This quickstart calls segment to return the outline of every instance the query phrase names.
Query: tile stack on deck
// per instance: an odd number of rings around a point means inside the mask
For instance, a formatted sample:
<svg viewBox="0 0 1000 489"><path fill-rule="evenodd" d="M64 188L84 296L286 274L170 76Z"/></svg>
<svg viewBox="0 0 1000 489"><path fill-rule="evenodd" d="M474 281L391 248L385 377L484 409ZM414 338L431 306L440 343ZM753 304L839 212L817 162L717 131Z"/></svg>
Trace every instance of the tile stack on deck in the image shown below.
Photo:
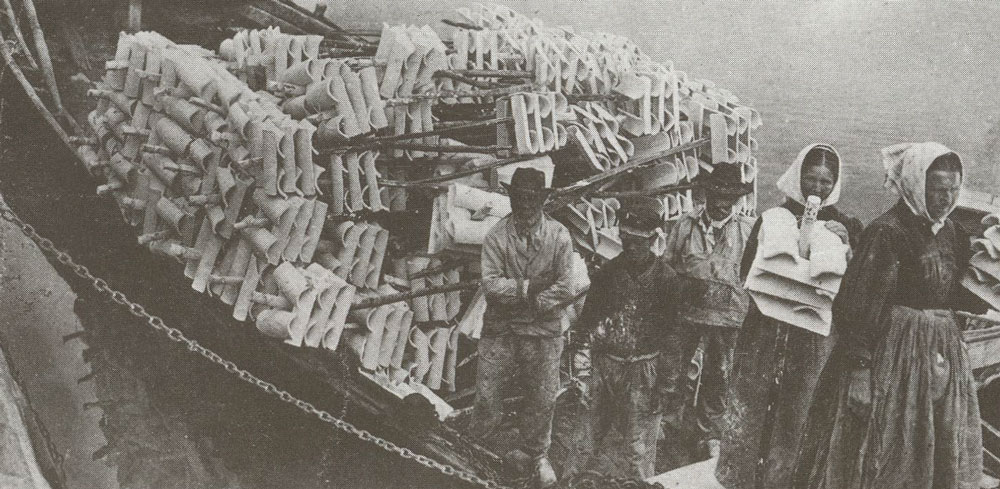
<svg viewBox="0 0 1000 489"><path fill-rule="evenodd" d="M116 55L93 93L99 102L89 119L95 135L90 169L108 179L99 191L117 198L126 221L140 229L139 242L182 263L193 288L233 306L235 319L254 321L259 331L297 346L350 350L387 385L420 384L434 389L455 390L459 323L474 325L483 308L481 295L464 304L460 292L443 293L352 311L354 301L476 278L478 250L486 231L510 210L500 187L520 165L540 168L557 187L573 179L612 174L638 157L702 140L712 141L665 158L638 171L624 188L661 196L665 223L695 208L691 184L720 164L740 165L745 182L756 180L755 142L749 133L760 124L759 116L726 91L649 58L627 38L605 34L577 34L497 7L459 12L463 19L446 43L427 26L385 25L373 57L330 58L320 36L286 34L275 28L241 31L221 43L218 55L197 46L179 45L151 31L121 36ZM588 260L610 259L620 251L614 198L583 198L555 214L570 228L580 256ZM386 224L401 217L404 227L429 226L427 244L392 239ZM484 129L453 136L453 126L473 123ZM412 198L414 188L439 192L430 201ZM744 203L745 212L753 212L753 195Z"/></svg>
<svg viewBox="0 0 1000 489"><path fill-rule="evenodd" d="M987 216L982 220L985 230L982 236L974 240L972 246L974 254L970 260L970 266L962 282L965 287L988 303L995 309L1000 310L1000 215L993 214Z"/></svg>

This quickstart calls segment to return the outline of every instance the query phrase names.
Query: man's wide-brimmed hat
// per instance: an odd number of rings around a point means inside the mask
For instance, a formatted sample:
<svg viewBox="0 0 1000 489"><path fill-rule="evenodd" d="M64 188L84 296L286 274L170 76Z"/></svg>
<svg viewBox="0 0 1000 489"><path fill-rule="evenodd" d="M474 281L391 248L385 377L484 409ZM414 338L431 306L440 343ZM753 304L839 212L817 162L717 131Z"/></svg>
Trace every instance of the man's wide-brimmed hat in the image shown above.
<svg viewBox="0 0 1000 489"><path fill-rule="evenodd" d="M662 205L656 198L640 196L622 201L622 208L619 214L619 229L621 233L647 238L651 237L656 233L656 229L663 224Z"/></svg>
<svg viewBox="0 0 1000 489"><path fill-rule="evenodd" d="M509 193L522 193L535 194L541 196L547 196L554 190L545 186L546 177L542 171L531 168L523 167L515 170L511 178L510 184L500 183Z"/></svg>
<svg viewBox="0 0 1000 489"><path fill-rule="evenodd" d="M739 165L733 164L720 164L715 166L711 173L703 176L702 186L708 196L725 197L739 197L753 192L753 186L752 182L743 182Z"/></svg>

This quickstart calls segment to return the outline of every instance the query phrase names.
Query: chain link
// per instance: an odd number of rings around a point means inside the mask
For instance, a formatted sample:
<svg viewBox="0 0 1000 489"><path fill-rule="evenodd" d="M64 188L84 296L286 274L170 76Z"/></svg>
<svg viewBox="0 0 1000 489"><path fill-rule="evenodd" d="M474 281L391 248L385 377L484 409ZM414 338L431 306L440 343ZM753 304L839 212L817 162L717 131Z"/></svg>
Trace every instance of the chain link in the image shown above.
<svg viewBox="0 0 1000 489"><path fill-rule="evenodd" d="M363 441L370 442L389 452L444 474L487 489L506 489L496 481L482 478L477 475L437 461L377 436L321 409L258 377L184 335L182 331L168 326L160 317L148 313L142 305L131 301L124 293L112 288L104 279L94 276L86 266L75 262L69 254L55 246L52 241L38 234L35 228L21 219L0 199L0 216L15 225L47 254L56 258L58 262L68 267L79 277L89 282L96 291L123 306L133 315L144 320L152 329L165 333L168 338L184 345L191 351L197 353L245 381L317 418Z"/></svg>

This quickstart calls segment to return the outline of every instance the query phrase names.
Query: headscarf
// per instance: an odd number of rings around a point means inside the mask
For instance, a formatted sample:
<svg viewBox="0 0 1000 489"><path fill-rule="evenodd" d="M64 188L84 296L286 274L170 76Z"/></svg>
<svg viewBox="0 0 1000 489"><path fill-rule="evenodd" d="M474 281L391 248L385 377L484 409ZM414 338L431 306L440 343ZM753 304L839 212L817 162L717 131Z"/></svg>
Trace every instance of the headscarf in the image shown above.
<svg viewBox="0 0 1000 489"><path fill-rule="evenodd" d="M802 167L806 156L812 149L821 148L830 151L836 156L837 164L837 179L830 194L821 203L821 207L827 207L836 204L839 200L844 172L841 169L841 157L835 148L828 144L822 143L814 143L803 148L784 174L779 179L776 185L786 196L802 205L806 205L806 197L802 195L801 184Z"/></svg>
<svg viewBox="0 0 1000 489"><path fill-rule="evenodd" d="M931 224L932 233L936 234L943 226L945 221L957 204L957 199L939 220L932 219L927 210L925 191L927 170L936 158L954 151L939 143L931 142L923 143L901 143L882 149L883 165L886 172L885 188L893 190L900 195L909 208L915 215L926 218Z"/></svg>

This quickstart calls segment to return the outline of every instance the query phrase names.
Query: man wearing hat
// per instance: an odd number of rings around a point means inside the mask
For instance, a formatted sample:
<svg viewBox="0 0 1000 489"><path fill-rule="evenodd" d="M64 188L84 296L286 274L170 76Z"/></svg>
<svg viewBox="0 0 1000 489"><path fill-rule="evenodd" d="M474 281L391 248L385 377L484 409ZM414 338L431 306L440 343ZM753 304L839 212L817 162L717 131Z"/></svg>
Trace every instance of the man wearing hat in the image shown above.
<svg viewBox="0 0 1000 489"><path fill-rule="evenodd" d="M577 323L574 338L583 338L575 347L581 349L589 347L593 357L591 378L587 389L591 398L571 448L565 477L587 470L597 446L613 426L618 426L625 441L629 473L620 475L641 479L655 476L656 442L661 416L656 364L668 338L669 329L686 298L684 285L669 263L653 254L651 248L658 236L657 230L664 222L659 201L649 197L640 197L624 202L619 218L619 228L623 251L593 274L584 309Z"/></svg>
<svg viewBox="0 0 1000 489"><path fill-rule="evenodd" d="M484 240L481 258L482 282L487 304L482 334L478 347L477 389L472 425L473 434L486 439L496 436L503 415L502 402L506 390L512 388L524 395L518 414L519 439L517 446L507 457L519 463L531 462L542 488L554 485L557 479L547 456L551 440L551 430L557 392L560 387L559 363L563 347L561 318L565 305L573 299L571 272L572 244L568 229L543 213L543 205L552 189L546 188L544 173L531 168L518 168L507 185L512 211L491 229Z"/></svg>
<svg viewBox="0 0 1000 489"><path fill-rule="evenodd" d="M705 294L696 306L680 313L670 342L671 350L665 355L664 394L671 405L664 409L667 415L676 419L683 410L685 391L681 382L700 344L703 348L701 379L695 406L696 420L702 436L701 445L707 456L718 456L720 438L725 427L723 421L726 398L726 384L733 361L733 353L737 335L749 308L749 297L740 280L740 267L745 245L752 229L753 220L737 212L735 207L740 198L752 191L752 184L742 182L739 165L722 164L716 166L703 183L705 205L682 217L675 225L667 239L663 257L670 262L678 273L703 284Z"/></svg>

